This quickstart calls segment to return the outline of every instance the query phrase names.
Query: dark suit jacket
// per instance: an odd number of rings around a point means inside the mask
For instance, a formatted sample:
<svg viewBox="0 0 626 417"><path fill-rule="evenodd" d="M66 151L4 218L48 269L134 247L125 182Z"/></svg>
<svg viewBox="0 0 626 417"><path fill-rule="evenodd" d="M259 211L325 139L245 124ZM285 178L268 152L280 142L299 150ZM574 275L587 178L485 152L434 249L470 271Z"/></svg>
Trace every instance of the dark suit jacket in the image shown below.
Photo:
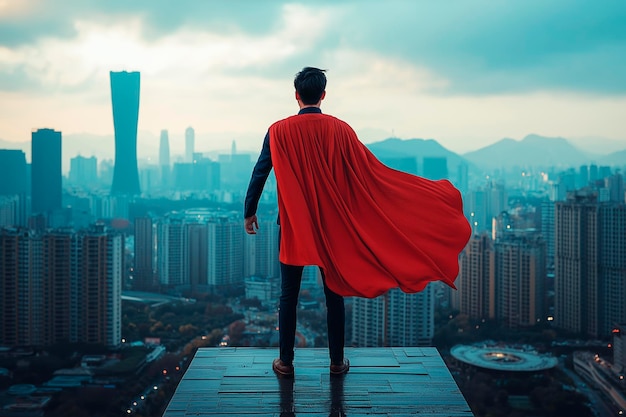
<svg viewBox="0 0 626 417"><path fill-rule="evenodd" d="M273 166L271 156L269 139L269 130L265 136L261 152L253 170L251 178L247 191L244 208L244 218L247 218L255 214L256 214L259 200L261 196L264 186ZM298 112L298 114L321 113L321 109L317 107L305 107Z"/></svg>

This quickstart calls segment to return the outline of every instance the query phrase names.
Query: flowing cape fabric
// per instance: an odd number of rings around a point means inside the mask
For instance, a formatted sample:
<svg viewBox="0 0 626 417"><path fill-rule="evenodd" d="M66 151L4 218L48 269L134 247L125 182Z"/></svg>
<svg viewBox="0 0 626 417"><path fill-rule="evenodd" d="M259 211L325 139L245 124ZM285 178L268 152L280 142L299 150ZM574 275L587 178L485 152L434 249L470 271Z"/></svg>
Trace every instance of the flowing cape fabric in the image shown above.
<svg viewBox="0 0 626 417"><path fill-rule="evenodd" d="M459 271L458 256L468 242L471 231L462 209L462 201L459 191L447 180L433 181L389 168L379 161L358 139L351 127L337 118L323 114L301 114L277 122L270 127L270 147L277 183L281 230L280 261L292 265L317 265L323 269L328 287L339 295L373 298L397 287L408 293L420 292L429 282L440 280L452 287Z"/></svg>

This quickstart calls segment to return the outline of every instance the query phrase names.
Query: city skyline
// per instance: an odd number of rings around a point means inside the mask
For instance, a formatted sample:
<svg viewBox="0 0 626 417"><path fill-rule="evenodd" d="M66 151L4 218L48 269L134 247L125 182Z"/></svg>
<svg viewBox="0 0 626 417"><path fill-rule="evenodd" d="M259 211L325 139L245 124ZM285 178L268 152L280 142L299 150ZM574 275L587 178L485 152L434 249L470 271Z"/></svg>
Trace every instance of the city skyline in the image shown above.
<svg viewBox="0 0 626 417"><path fill-rule="evenodd" d="M184 1L173 5L143 1L132 3L116 2L104 4L63 0L53 5L37 0L0 4L0 139L5 143L24 143L33 129L49 127L69 135L113 136L108 83L108 71L137 71L142 73L142 98L138 130L156 137L165 128L171 133L172 153L183 153L185 128L194 127L197 151L226 150L235 139L240 150L257 150L270 123L297 111L292 89L293 75L306 64L328 69L328 96L323 105L324 111L350 121L365 144L390 137L435 139L454 152L470 152L506 137L520 139L530 133L571 138L605 138L626 150L626 128L620 117L626 102L626 83L621 75L626 65L626 30L621 23L626 15L626 4L599 5L586 1L530 2L496 5L485 2L458 3L451 7L427 2L320 2L313 8L302 2L247 3L242 5Z"/></svg>

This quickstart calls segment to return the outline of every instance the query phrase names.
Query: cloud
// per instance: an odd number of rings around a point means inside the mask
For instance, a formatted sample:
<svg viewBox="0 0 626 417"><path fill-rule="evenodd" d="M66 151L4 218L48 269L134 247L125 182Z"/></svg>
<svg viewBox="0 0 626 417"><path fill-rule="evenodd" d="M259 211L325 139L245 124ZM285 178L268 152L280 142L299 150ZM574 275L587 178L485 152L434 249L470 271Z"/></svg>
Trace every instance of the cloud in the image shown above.
<svg viewBox="0 0 626 417"><path fill-rule="evenodd" d="M556 136L580 134L626 137L621 118L613 106L622 107L626 91L626 1L601 3L582 0L528 0L523 2L399 0L292 1L102 0L0 0L0 136L20 141L34 127L53 127L66 132L111 133L109 70L136 70L141 72L140 129L155 131L168 128L173 138L191 124L199 134L221 143L235 139L255 150L269 122L295 112L291 82L296 71L308 64L328 69L329 90L323 111L343 117L361 132L378 132L364 139L380 140L385 132L402 137L426 137L493 141L503 136L524 136L530 131Z"/></svg>
<svg viewBox="0 0 626 417"><path fill-rule="evenodd" d="M360 9L362 20L348 22L353 33L350 44L353 48L383 51L388 56L401 57L417 65L425 66L449 79L448 93L490 94L499 92L556 89L566 89L607 93L626 93L626 79L622 75L626 66L626 56L623 52L626 44L626 2L599 3L588 1L545 1L531 0L522 2L457 1L447 2L428 2L424 1L367 3L369 7ZM375 22L377 26L362 28L359 21ZM572 61L577 64L572 73Z"/></svg>
<svg viewBox="0 0 626 417"><path fill-rule="evenodd" d="M41 0L26 0L18 7L4 0L4 8L0 6L0 44L13 50L46 45L53 41L68 45L77 41L84 42L85 33L98 31L102 34L101 43L111 42L103 50L117 50L118 57L104 56L116 63L132 52L136 56L154 55L156 48L165 48L160 54L180 57L183 53L169 48L180 39L186 39L182 49L190 60L195 60L194 54L205 54L207 60L216 59L214 66L225 64L230 70L272 74L284 66L321 58L326 51L337 49L374 53L392 60L401 59L418 68L426 68L449 81L445 88L434 91L443 94L490 94L515 91L571 90L618 94L626 93L626 78L622 76L626 68L626 2L599 3L588 0L530 0L522 2L493 2L488 0L436 2L426 0L404 1L317 1L313 7L308 2L256 1L134 0L61 0L53 2ZM232 44L228 61L217 48ZM15 72L0 61L0 74ZM262 64L253 55L268 57ZM114 27L119 36L103 37L113 32ZM128 39L128 48L119 46ZM290 41L283 43L278 35Z"/></svg>

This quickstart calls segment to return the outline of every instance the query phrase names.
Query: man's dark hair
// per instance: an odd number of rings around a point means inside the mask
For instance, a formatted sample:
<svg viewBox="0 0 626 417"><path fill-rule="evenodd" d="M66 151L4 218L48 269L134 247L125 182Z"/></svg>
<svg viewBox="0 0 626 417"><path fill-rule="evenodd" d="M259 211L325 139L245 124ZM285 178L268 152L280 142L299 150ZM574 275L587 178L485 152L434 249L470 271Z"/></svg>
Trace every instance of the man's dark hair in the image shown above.
<svg viewBox="0 0 626 417"><path fill-rule="evenodd" d="M304 104L308 105L315 104L319 102L325 90L327 79L326 81L325 70L312 67L306 67L296 74L294 81L294 86Z"/></svg>

